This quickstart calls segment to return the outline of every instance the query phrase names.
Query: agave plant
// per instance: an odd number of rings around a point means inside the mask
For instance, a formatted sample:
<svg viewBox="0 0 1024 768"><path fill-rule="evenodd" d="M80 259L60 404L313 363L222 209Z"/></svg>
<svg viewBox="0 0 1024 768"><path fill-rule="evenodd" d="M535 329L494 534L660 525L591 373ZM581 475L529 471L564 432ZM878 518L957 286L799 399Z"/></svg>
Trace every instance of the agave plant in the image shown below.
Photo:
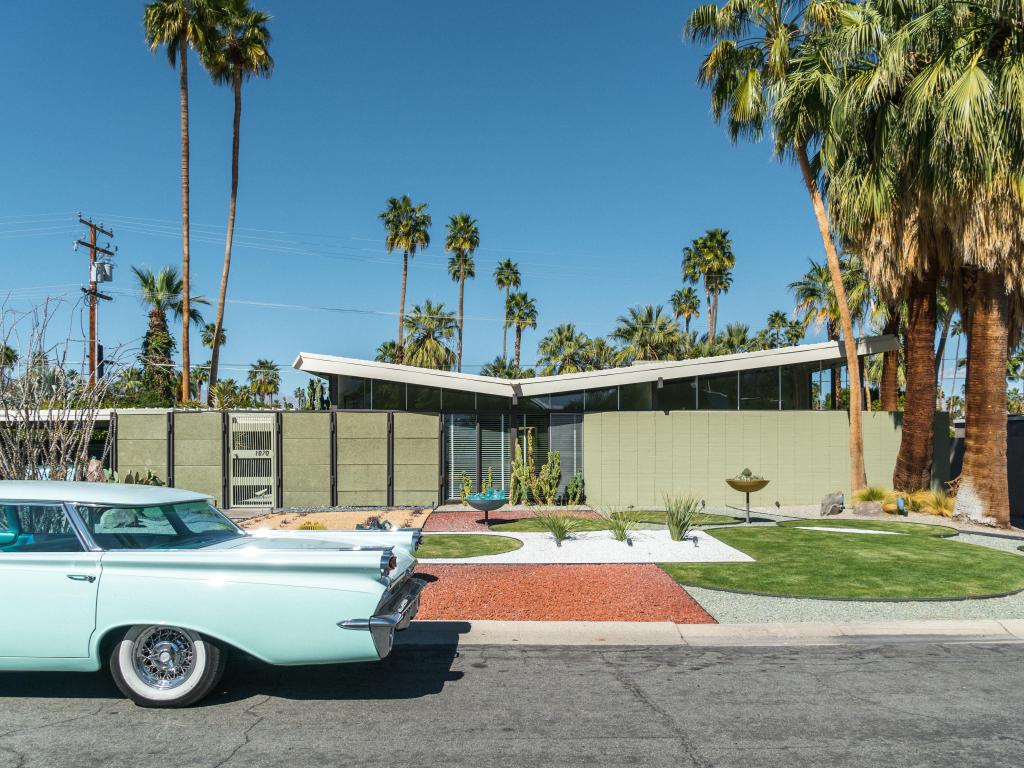
<svg viewBox="0 0 1024 768"><path fill-rule="evenodd" d="M629 535L632 531L636 529L640 520L638 513L634 510L616 510L607 515L608 526L615 540L625 542L630 545L632 544Z"/></svg>
<svg viewBox="0 0 1024 768"><path fill-rule="evenodd" d="M537 512L534 517L540 526L554 537L556 546L560 547L563 540L569 538L571 534L581 527L580 519L563 513L554 512Z"/></svg>
<svg viewBox="0 0 1024 768"><path fill-rule="evenodd" d="M665 495L665 502L668 527L671 539L675 541L684 541L689 535L696 523L700 502L694 497L690 496L682 497Z"/></svg>

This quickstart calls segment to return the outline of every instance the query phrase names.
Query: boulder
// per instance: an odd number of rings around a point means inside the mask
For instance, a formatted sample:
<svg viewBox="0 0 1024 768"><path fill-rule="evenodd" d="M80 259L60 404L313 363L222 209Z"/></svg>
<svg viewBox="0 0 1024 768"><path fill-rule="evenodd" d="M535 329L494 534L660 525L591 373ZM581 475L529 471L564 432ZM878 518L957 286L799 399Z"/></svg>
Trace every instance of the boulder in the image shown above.
<svg viewBox="0 0 1024 768"><path fill-rule="evenodd" d="M844 510L844 496L841 490L828 495L823 499L820 510L820 515L822 517L839 514Z"/></svg>
<svg viewBox="0 0 1024 768"><path fill-rule="evenodd" d="M882 502L878 501L864 501L856 504L854 508L855 513L861 516L876 517L881 517L885 515L885 511Z"/></svg>

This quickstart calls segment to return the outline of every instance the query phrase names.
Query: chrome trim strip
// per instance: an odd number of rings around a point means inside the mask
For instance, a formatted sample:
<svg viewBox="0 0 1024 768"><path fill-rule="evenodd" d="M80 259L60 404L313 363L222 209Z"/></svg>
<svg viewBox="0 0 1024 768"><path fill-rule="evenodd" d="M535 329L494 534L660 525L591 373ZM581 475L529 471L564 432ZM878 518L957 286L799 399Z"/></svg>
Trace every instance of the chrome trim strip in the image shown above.
<svg viewBox="0 0 1024 768"><path fill-rule="evenodd" d="M104 550L95 543L84 521L80 515L74 503L65 501L61 505L85 551L92 552L101 552Z"/></svg>
<svg viewBox="0 0 1024 768"><path fill-rule="evenodd" d="M337 625L341 629L367 631L371 633L378 654L382 659L390 652L393 641L394 632L406 629L418 612L420 595L427 583L421 579L409 578L404 584L402 589L392 594L386 593L383 600L372 617L351 619L340 621Z"/></svg>

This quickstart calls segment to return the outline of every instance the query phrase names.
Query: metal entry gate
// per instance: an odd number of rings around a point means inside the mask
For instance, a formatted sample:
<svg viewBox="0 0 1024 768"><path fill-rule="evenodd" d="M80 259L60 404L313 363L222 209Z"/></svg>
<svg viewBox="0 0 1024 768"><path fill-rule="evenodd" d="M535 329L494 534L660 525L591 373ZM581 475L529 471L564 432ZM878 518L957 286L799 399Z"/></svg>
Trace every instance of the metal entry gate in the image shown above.
<svg viewBox="0 0 1024 768"><path fill-rule="evenodd" d="M273 413L234 413L229 416L229 440L230 460L229 464L230 508L272 508L274 504L275 474L275 417Z"/></svg>

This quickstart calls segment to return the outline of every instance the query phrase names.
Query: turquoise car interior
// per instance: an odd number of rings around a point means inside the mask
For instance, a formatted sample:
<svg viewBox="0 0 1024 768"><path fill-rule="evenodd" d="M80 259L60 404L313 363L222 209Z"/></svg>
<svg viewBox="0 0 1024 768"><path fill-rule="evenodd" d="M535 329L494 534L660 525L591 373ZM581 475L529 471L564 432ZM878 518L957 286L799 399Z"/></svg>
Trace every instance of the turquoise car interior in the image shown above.
<svg viewBox="0 0 1024 768"><path fill-rule="evenodd" d="M74 552L82 550L81 544L60 510L54 519L54 507L44 507L9 505L2 505L0 517L0 552ZM44 521L44 516L50 519Z"/></svg>

